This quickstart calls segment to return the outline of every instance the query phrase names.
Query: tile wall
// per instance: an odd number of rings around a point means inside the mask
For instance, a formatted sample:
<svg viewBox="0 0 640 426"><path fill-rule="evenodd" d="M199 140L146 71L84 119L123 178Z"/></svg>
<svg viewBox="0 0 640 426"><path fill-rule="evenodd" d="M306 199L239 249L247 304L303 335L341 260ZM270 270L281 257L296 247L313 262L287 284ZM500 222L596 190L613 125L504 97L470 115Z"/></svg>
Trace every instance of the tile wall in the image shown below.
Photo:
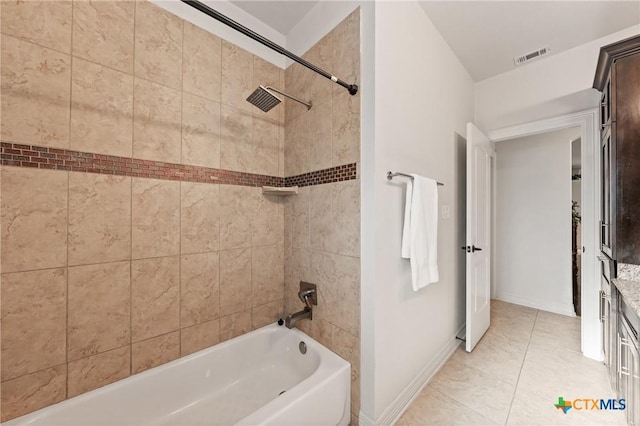
<svg viewBox="0 0 640 426"><path fill-rule="evenodd" d="M357 417L360 407L360 183L359 179L301 187L298 196L286 198L285 210L285 312L295 312L303 307L297 296L299 281L303 280L318 284L318 306L314 308L314 320L298 322L298 327L349 361L352 366L352 424L358 424ZM311 110L291 102L286 102L285 139L285 176L292 176L352 163L359 168L360 156L360 95L352 96L346 90L294 63L285 72L286 88L291 93L314 102ZM348 82L360 83L360 13L357 9L308 51L304 58Z"/></svg>
<svg viewBox="0 0 640 426"><path fill-rule="evenodd" d="M1 201L1 421L7 420L91 390L260 327L302 307L296 295L300 279L319 284L319 303L312 322L302 321L299 327L352 363L352 413L356 425L359 406L360 259L359 98L296 64L285 71L145 1L1 1L1 101L0 136L2 140ZM359 82L359 13L358 9L306 53L304 57L348 81ZM315 104L310 111L289 101L265 114L244 101L258 84L279 86ZM259 186L267 182L302 184L299 195L284 199L262 195Z"/></svg>
<svg viewBox="0 0 640 426"><path fill-rule="evenodd" d="M3 421L74 396L268 324L283 315L284 266L284 203L278 198L263 196L254 182L223 185L190 181L189 171L202 167L265 175L284 181L284 108L265 114L246 103L245 98L259 83L283 87L285 71L147 2L109 1L1 1L2 89L1 136L3 143L1 182L1 315L1 417ZM88 172L81 160L91 154L105 163ZM130 166L134 160L155 170L150 174L140 174ZM187 175L165 175L166 163Z"/></svg>

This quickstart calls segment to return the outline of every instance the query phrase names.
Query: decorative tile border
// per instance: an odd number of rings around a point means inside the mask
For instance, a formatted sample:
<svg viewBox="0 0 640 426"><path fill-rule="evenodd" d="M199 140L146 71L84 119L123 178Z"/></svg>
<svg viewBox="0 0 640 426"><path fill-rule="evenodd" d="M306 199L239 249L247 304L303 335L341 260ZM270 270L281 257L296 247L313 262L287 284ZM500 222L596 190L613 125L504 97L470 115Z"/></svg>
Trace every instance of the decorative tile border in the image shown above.
<svg viewBox="0 0 640 426"><path fill-rule="evenodd" d="M1 142L1 165L95 173L170 180L210 183L249 186L255 187L266 186L284 186L284 178L280 177L224 170L198 166L178 164L83 152L61 149Z"/></svg>
<svg viewBox="0 0 640 426"><path fill-rule="evenodd" d="M350 163L347 164L330 168L285 178L285 187L296 186L301 186L299 187L318 185L328 183L357 179L357 163Z"/></svg>
<svg viewBox="0 0 640 426"><path fill-rule="evenodd" d="M259 187L264 186L307 186L356 179L357 175L356 163L353 163L285 178L281 177L225 170L191 165L187 165L107 155L7 142L1 142L0 147L1 165L93 173L171 180Z"/></svg>

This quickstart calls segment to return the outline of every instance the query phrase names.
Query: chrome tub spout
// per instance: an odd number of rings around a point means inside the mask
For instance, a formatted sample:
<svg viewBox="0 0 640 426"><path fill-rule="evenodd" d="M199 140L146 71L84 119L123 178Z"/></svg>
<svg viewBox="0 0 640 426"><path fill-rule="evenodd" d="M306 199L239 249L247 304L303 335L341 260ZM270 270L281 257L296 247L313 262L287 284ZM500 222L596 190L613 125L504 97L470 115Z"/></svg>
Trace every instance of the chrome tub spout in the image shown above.
<svg viewBox="0 0 640 426"><path fill-rule="evenodd" d="M302 310L293 314L288 315L285 320L286 327L290 329L294 327L297 322L303 319L307 319L312 320L312 308L306 307Z"/></svg>

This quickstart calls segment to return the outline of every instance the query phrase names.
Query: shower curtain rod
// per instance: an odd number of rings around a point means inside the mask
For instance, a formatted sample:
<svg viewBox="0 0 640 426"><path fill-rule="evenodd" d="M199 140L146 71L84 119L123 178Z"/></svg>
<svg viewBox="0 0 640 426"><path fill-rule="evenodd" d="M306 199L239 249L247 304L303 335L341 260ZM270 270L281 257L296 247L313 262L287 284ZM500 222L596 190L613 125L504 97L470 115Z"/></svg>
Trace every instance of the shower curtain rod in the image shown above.
<svg viewBox="0 0 640 426"><path fill-rule="evenodd" d="M351 95L355 95L359 87L355 84L350 84L345 82L305 60L262 36L213 9L201 2L196 0L181 0L186 4L211 17L243 34L277 52L299 63L309 69L317 73L347 89Z"/></svg>

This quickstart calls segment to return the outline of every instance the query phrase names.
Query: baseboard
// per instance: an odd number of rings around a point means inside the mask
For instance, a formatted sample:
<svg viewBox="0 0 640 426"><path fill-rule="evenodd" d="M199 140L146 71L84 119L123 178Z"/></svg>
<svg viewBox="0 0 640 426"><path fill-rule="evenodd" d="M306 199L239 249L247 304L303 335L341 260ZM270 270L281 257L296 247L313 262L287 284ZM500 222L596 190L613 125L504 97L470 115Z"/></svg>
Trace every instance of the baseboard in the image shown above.
<svg viewBox="0 0 640 426"><path fill-rule="evenodd" d="M510 303L516 304L563 315L570 316L575 316L574 308L572 304L567 305L559 303L555 303L531 298L522 297L502 292L498 292L495 299Z"/></svg>
<svg viewBox="0 0 640 426"><path fill-rule="evenodd" d="M371 419L365 414L361 411L360 411L358 416L359 422L359 426L376 426L375 422ZM354 426L356 425L351 425Z"/></svg>
<svg viewBox="0 0 640 426"><path fill-rule="evenodd" d="M384 411L376 421L370 418L360 410L359 415L359 426L369 426L384 425L382 426L394 425L433 377L453 354L460 344L462 342L454 337L436 356L431 362L422 369L419 373L399 395L394 400ZM459 336L464 326L455 334Z"/></svg>

